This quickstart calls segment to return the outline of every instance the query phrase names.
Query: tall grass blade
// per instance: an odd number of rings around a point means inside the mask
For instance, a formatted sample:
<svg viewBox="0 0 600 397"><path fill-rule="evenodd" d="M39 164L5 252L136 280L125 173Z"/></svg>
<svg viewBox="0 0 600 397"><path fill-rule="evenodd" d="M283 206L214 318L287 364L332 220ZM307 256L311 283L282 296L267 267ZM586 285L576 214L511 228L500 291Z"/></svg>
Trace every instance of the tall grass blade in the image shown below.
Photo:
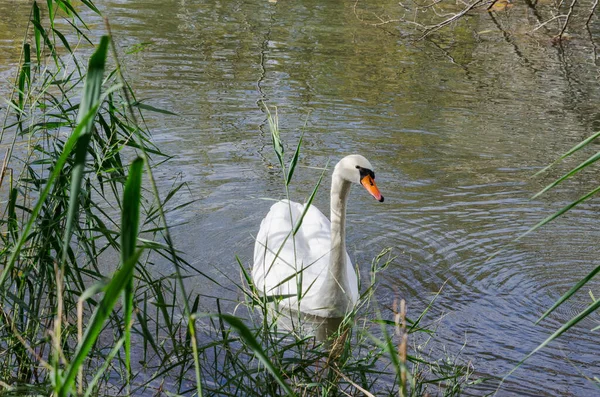
<svg viewBox="0 0 600 397"><path fill-rule="evenodd" d="M289 185L291 181L294 171L296 167L299 156L301 146L302 144L303 136L302 134L299 141L294 154L290 163L287 175L286 176L286 185Z"/></svg>
<svg viewBox="0 0 600 397"><path fill-rule="evenodd" d="M541 170L534 174L534 177L540 175L559 162L569 156L586 146L591 142L600 136L600 131L599 131L578 144L562 155L555 161Z"/></svg>
<svg viewBox="0 0 600 397"><path fill-rule="evenodd" d="M94 117L83 123L84 116L88 114L90 110L99 106L103 76L109 41L107 36L103 36L98 47L90 59L89 63L87 76L84 85L82 98L79 109L77 120L78 124L83 124L84 128L77 142L75 153L75 163L72 168L69 205L67 216L67 221L63 238L63 249L61 261L61 266L65 263L67 252L78 210L79 197L89 143L91 138L91 131L94 121Z"/></svg>
<svg viewBox="0 0 600 397"><path fill-rule="evenodd" d="M57 35L67 50L72 54L73 52L66 38L60 31L56 29L52 29L53 33Z"/></svg>
<svg viewBox="0 0 600 397"><path fill-rule="evenodd" d="M39 29L41 26L40 14L40 10L37 4L37 1L34 1L33 6L33 13L32 18L33 16L34 30L34 36L36 47L36 51L37 65L41 64L41 33Z"/></svg>
<svg viewBox="0 0 600 397"><path fill-rule="evenodd" d="M30 74L31 70L30 61L30 45L26 43L23 47L23 53L24 61L20 73L18 83L18 105L21 110L25 109L24 108L24 102L26 93L25 86L30 86Z"/></svg>
<svg viewBox="0 0 600 397"><path fill-rule="evenodd" d="M522 360L518 362L515 366L502 380L502 382L505 380L513 373L528 359L537 352L546 346L551 342L558 337L599 308L600 308L600 299L590 305L586 309L563 325L551 335L532 351L525 356Z"/></svg>
<svg viewBox="0 0 600 397"><path fill-rule="evenodd" d="M191 337L196 375L196 387L198 397L202 397L202 382L200 366L197 346L195 325L190 310L185 285L181 273L181 259L177 254L174 247L164 209L160 204L158 207L159 217L164 226L162 233L167 245L167 250L175 267L175 275L180 291L184 295L183 305L184 313L188 322L188 330ZM144 139L138 127L134 131L136 140L141 151L143 157L146 161L147 173L153 193L158 202L160 202L160 195L153 174L148 155L149 150L144 143ZM136 125L138 125L135 113L131 105L132 101L128 90L124 88L123 93L132 119ZM118 56L114 44L112 48L117 68L117 74L124 87L128 87L122 74ZM110 33L110 26L105 19L107 29Z"/></svg>
<svg viewBox="0 0 600 397"><path fill-rule="evenodd" d="M556 186L563 181L568 178L585 168L592 164L600 159L600 152L598 152L580 164L558 179L553 182L537 193L531 198L534 199L542 194Z"/></svg>
<svg viewBox="0 0 600 397"><path fill-rule="evenodd" d="M267 114L267 118L271 134L273 147L276 154L278 158L281 168L285 171L285 167L283 157L284 152L284 148L280 136L279 123L278 121L277 108L274 108L276 112L274 118L272 115L267 105L263 103L263 105Z"/></svg>
<svg viewBox="0 0 600 397"><path fill-rule="evenodd" d="M88 121L93 120L98 108L97 104L84 116L81 122L75 129L65 144L62 152L60 156L57 160L54 166L51 174L48 178L45 187L42 191L30 215L29 220L21 232L21 235L12 249L11 255L0 276L0 291L4 290L4 284L8 275L12 272L14 265L23 245L28 238L32 227L54 183L58 177L77 142Z"/></svg>
<svg viewBox="0 0 600 397"><path fill-rule="evenodd" d="M597 274L600 272L600 265L594 269L586 276L582 279L568 291L555 302L553 306L544 313L534 324L537 324L549 315L554 310L568 299Z"/></svg>
<svg viewBox="0 0 600 397"><path fill-rule="evenodd" d="M418 329L420 323L428 311L432 308L434 303L440 295L446 283L445 281L442 286L430 301L429 303L416 320L412 323L410 328L408 332L411 333Z"/></svg>
<svg viewBox="0 0 600 397"><path fill-rule="evenodd" d="M35 28L36 34L36 45L38 38L38 33L44 40L44 42L50 51L50 53L55 62L56 66L59 67L59 58L56 52L53 44L41 23L35 19L31 21Z"/></svg>
<svg viewBox="0 0 600 397"><path fill-rule="evenodd" d="M391 336L389 334L387 327L383 324L381 324L381 329L383 336L384 340L383 341L379 339L372 335L370 335L371 339L385 351L387 352L390 357L395 372L399 380L403 365L400 360ZM381 319L381 314L379 313L377 317Z"/></svg>
<svg viewBox="0 0 600 397"><path fill-rule="evenodd" d="M246 269L242 262L240 258L236 254L235 258L238 265L245 281L249 287L254 293L258 293L251 277L251 276ZM243 287L242 290L243 292Z"/></svg>
<svg viewBox="0 0 600 397"><path fill-rule="evenodd" d="M319 188L323 178L325 174L325 170L323 170L318 181L313 190L308 200L305 204L304 210L303 211L295 226L294 225L293 233L291 233L295 236L300 228L302 224L304 218L314 199Z"/></svg>
<svg viewBox="0 0 600 397"><path fill-rule="evenodd" d="M123 196L123 201L121 233L121 262L126 263L135 253L136 243L139 229L141 193L142 175L144 164L143 158L136 158L131 165L128 178L125 185ZM125 356L128 384L131 373L131 334L134 292L133 278L132 277L125 290L124 299L125 343Z"/></svg>
<svg viewBox="0 0 600 397"><path fill-rule="evenodd" d="M89 29L85 22L79 15L75 9L70 3L70 1L60 0L55 0L58 5L67 15L72 16L73 16L79 20L85 28L89 30Z"/></svg>
<svg viewBox="0 0 600 397"><path fill-rule="evenodd" d="M54 19L55 15L54 0L46 0L47 4L47 7L49 15L49 19L51 26L52 29L54 29Z"/></svg>
<svg viewBox="0 0 600 397"><path fill-rule="evenodd" d="M127 260L115 274L107 286L103 297L96 308L90 320L81 342L77 346L75 353L70 364L66 370L64 379L61 386L57 391L56 395L59 397L65 397L69 394L74 382L77 372L98 338L103 327L106 321L109 317L115 304L121 293L131 281L135 266L143 250L139 250Z"/></svg>
<svg viewBox="0 0 600 397"><path fill-rule="evenodd" d="M31 82L31 51L30 44L26 43L23 47L24 60L23 69L25 73L26 79L26 83L29 85Z"/></svg>
<svg viewBox="0 0 600 397"><path fill-rule="evenodd" d="M206 316L217 317L225 321L238 332L239 335L250 348L274 378L278 384L282 387L288 396L295 396L295 393L291 389L287 383L286 383L278 369L273 365L250 330L239 318L232 315L224 314L212 314Z"/></svg>
<svg viewBox="0 0 600 397"><path fill-rule="evenodd" d="M95 12L96 14L101 15L102 15L101 13L91 1L87 0L81 0L83 4L84 4L89 8Z"/></svg>
<svg viewBox="0 0 600 397"><path fill-rule="evenodd" d="M89 383L85 393L83 397L91 397L95 387L99 382L102 377L105 373L113 359L116 355L120 349L124 342L124 338L120 338L113 347L104 361L101 367L97 370L92 379Z"/></svg>
<svg viewBox="0 0 600 397"><path fill-rule="evenodd" d="M18 220L16 210L17 205L18 189L15 187L10 190L8 203L7 210L8 217L7 222L8 233L12 235L14 239L18 234Z"/></svg>
<svg viewBox="0 0 600 397"><path fill-rule="evenodd" d="M164 114L169 115L173 115L178 116L178 114L174 112L159 108L149 105L145 104L140 101L139 101L132 103L133 104L131 105L140 109L147 110L152 112Z"/></svg>
<svg viewBox="0 0 600 397"><path fill-rule="evenodd" d="M553 214L544 219L516 238L515 241L517 241L546 224L550 222L558 217L562 215L580 203L586 200L596 194L600 190L600 186L593 190L571 203L570 203Z"/></svg>

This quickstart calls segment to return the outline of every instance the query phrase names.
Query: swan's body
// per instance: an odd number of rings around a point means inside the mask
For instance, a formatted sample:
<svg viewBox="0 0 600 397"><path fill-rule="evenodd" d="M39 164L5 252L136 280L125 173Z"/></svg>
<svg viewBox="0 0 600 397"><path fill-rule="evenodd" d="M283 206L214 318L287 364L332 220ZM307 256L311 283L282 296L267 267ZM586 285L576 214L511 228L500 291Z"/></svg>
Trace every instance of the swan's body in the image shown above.
<svg viewBox="0 0 600 397"><path fill-rule="evenodd" d="M352 183L362 184L378 201L384 201L374 182L374 175L370 163L361 155L350 155L341 160L336 166L332 176L331 197L331 223L314 205L309 207L295 236L290 233L304 212L305 205L285 200L274 204L262 222L256 239L252 277L257 290L264 295L283 297L280 304L289 309L321 317L343 317L346 312L352 309L358 298L358 286L357 277L345 247L345 227L346 203Z"/></svg>

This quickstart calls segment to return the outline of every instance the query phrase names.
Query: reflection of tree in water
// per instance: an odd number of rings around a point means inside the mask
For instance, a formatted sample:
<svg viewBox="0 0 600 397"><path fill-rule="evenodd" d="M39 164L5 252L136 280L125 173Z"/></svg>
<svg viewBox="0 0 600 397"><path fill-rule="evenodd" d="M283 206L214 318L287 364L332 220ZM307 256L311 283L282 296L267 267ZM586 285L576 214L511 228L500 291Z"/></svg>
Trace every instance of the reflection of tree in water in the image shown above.
<svg viewBox="0 0 600 397"><path fill-rule="evenodd" d="M475 0L469 3L444 0L431 0L421 1L411 0L385 6L375 6L356 0L353 7L354 14L360 21L373 26L380 26L394 24L403 24L413 28L414 33L421 39L445 27L454 25L460 20L473 16L477 12L487 11L491 15L497 12L508 12L516 3L510 0ZM554 36L554 41L561 41L569 36L565 35L572 29L574 33L580 33L585 29L589 29L597 9L598 1L571 0L567 3L563 1L551 3L525 0L525 4L531 10L536 21L531 27L533 31L543 28L550 34Z"/></svg>
<svg viewBox="0 0 600 397"><path fill-rule="evenodd" d="M528 0L517 2L506 0L479 0L457 3L453 1L439 0L424 1L412 0L375 6L370 3L358 0L352 5L355 18L363 24L381 29L396 30L400 35L427 42L452 63L462 68L467 78L471 79L473 65L483 65L489 72L490 78L494 78L493 74L506 80L502 85L528 84L527 77L536 83L536 92L555 92L557 78L562 87L559 93L560 106L553 111L568 113L576 118L584 131L595 130L600 127L600 117L593 107L598 100L594 82L597 74L598 54L593 32L598 30L596 14L598 0L567 0L559 2ZM502 40L512 48L513 59L505 49L503 55L498 47L502 45L495 34L500 32ZM504 90L497 84L491 84L501 94ZM482 47L489 43L483 57Z"/></svg>

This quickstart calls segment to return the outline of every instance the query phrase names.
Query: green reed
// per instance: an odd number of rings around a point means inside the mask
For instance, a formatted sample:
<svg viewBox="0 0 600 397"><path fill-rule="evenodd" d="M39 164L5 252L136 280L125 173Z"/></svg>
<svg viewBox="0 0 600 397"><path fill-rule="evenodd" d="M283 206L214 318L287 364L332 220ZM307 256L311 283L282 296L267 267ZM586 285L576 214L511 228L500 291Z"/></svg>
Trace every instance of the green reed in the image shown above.
<svg viewBox="0 0 600 397"><path fill-rule="evenodd" d="M590 302L584 310L565 322L534 349L523 357L502 379L498 389L506 379L512 375L525 361L575 326L580 322L600 309L600 301L595 299L590 289L589 291L591 298ZM544 218L517 237L515 241L519 240L549 223L559 218L575 207L595 196L600 192L600 186L598 186ZM537 198L567 180L573 178L580 172L589 168L600 160L600 152L595 152L589 157L546 186L531 198ZM600 272L600 266L595 266L587 275L582 278L559 298L552 306L545 311L535 323L536 325L545 319L556 309L574 295ZM596 132L564 153L555 161L535 174L536 177L544 173L557 164L581 150L588 147L600 137L600 132ZM600 382L596 377L593 381L598 385ZM600 327L595 327L590 331L597 331Z"/></svg>
<svg viewBox="0 0 600 397"><path fill-rule="evenodd" d="M175 247L169 232L166 213L184 206L171 204L172 199L183 192L184 184L177 184L161 196L153 176L154 166L168 157L153 145L140 110L173 114L141 103L123 77L117 52L108 35L96 44L88 35L88 27L80 15L81 7L100 13L91 1L49 0L41 5L33 1L29 29L24 35L21 62L0 130L0 149L6 154L0 174L3 209L0 227L0 395L96 396L101 395L226 395L342 395L346 394L456 395L470 383L471 366L429 357L406 343L425 345L432 334L423 323L427 309L412 323L404 313L378 308L374 299L377 275L394 260L388 250L375 257L371 267L371 280L363 282L360 303L328 341L322 343L300 331L280 329L272 304L253 284L246 265L239 262L240 276L227 275L221 282L192 267ZM286 194L300 159L302 137L287 163L277 118L263 107L272 133L273 149L280 162ZM199 275L203 282L216 283L241 299L213 299L186 292L183 280L189 274ZM152 264L165 261L173 265L173 273L161 277L152 272ZM317 193L325 170L308 199L310 203ZM80 54L94 51L86 63ZM290 233L293 239L300 223ZM222 307L234 308L232 315Z"/></svg>

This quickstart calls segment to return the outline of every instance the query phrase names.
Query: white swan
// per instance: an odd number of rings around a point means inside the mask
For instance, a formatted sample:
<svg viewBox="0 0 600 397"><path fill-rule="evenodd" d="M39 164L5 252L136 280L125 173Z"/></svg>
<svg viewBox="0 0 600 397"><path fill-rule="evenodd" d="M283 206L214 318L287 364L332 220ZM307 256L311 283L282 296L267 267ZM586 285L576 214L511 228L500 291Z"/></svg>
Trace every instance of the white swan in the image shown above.
<svg viewBox="0 0 600 397"><path fill-rule="evenodd" d="M352 183L360 184L381 203L384 199L375 183L375 176L368 160L361 155L349 155L341 160L335 167L332 177L331 192L331 222L315 207L311 205L305 215L300 228L294 237L290 232L297 223L304 211L305 205L285 200L275 203L262 222L256 239L252 275L254 284L260 293L267 296L284 296L279 304L290 309L321 317L343 317L345 313L353 308L358 298L358 287L357 276L345 248L345 228L346 204Z"/></svg>

